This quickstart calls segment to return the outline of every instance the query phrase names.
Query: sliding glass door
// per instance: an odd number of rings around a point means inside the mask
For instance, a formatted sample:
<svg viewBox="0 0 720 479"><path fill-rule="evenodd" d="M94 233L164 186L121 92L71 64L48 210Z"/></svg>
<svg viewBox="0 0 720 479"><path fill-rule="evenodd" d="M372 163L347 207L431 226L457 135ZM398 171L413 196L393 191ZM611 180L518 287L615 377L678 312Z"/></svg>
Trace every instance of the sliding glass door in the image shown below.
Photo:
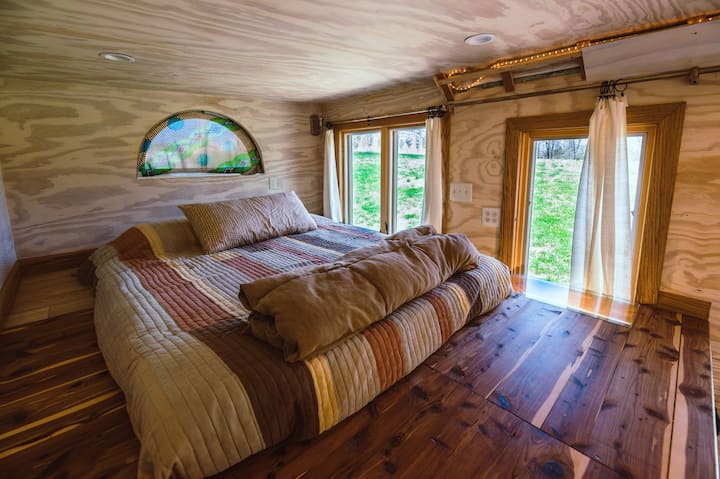
<svg viewBox="0 0 720 479"><path fill-rule="evenodd" d="M576 135L559 131L535 132L525 153L530 156L525 160L530 165L528 183L526 252L524 260L525 292L528 296L559 306L577 306L578 298L585 298L572 293L570 287L572 250L579 185L588 142L585 130ZM627 135L628 167L628 190L631 219L631 239L637 238L644 164L649 133L637 127ZM633 277L628 279L630 283L635 280L634 272ZM617 301L625 298L608 298Z"/></svg>

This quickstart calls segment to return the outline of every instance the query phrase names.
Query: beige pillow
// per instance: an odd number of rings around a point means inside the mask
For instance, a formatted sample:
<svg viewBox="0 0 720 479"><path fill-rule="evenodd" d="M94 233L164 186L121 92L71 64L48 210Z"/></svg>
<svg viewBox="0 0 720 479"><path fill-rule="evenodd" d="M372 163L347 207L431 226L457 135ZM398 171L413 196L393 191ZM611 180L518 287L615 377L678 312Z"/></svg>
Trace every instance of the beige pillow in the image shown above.
<svg viewBox="0 0 720 479"><path fill-rule="evenodd" d="M265 196L246 198L223 202L183 205L179 206L189 221L204 250L211 253L294 233L300 233L316 229L317 225L300 200L293 191Z"/></svg>

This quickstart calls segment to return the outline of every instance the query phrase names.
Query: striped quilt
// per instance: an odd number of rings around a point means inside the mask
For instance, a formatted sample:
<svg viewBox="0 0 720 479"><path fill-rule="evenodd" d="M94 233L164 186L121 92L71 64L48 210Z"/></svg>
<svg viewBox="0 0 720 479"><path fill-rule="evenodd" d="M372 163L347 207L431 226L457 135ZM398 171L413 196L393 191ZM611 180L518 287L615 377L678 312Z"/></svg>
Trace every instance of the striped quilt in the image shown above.
<svg viewBox="0 0 720 479"><path fill-rule="evenodd" d="M483 255L478 268L456 275L424 295L405 304L383 320L343 340L324 353L300 362L285 362L280 351L246 334L248 313L237 299L240 284L269 275L334 260L347 252L380 240L383 235L315 217L319 229L216 253L204 255L187 221L181 220L135 226L93 255L97 279L95 318L98 341L112 375L126 394L129 416L142 445L138 477L177 477L200 478L220 472L254 453L289 438L300 439L316 436L354 413L426 359L471 317L492 309L508 295L511 287L507 268L495 259Z"/></svg>

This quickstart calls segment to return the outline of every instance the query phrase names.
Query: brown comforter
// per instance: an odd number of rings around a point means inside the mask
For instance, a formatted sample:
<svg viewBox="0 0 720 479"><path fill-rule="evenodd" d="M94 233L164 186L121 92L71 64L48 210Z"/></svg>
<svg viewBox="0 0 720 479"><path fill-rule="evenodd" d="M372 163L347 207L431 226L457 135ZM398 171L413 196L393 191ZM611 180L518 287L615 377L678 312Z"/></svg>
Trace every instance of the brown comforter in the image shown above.
<svg viewBox="0 0 720 479"><path fill-rule="evenodd" d="M353 251L332 263L271 276L241 285L240 299L252 312L249 323L253 335L283 350L285 361L298 361L323 351L341 339L381 320L407 302L433 289L457 272L468 271L478 265L478 252L464 235L456 234L445 235L437 234L429 227L421 227L388 238L373 245Z"/></svg>

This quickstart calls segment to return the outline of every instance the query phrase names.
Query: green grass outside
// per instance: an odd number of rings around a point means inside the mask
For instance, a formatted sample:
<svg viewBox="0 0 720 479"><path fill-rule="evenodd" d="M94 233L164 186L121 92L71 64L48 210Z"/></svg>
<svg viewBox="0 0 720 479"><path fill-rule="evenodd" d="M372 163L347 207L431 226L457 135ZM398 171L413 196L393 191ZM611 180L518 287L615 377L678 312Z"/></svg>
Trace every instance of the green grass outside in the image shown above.
<svg viewBox="0 0 720 479"><path fill-rule="evenodd" d="M352 179L353 197L352 211L353 217L353 224L380 231L380 210L381 200L380 177L380 154L373 152L353 152L353 175ZM397 210L396 227L398 231L420 225L424 190L425 164L425 156L418 154L400 154L398 159L397 186Z"/></svg>
<svg viewBox="0 0 720 479"><path fill-rule="evenodd" d="M536 163L532 199L532 208L528 270L528 275L537 278L559 284L569 284L573 230L580 174L583 161L570 159L536 159Z"/></svg>

